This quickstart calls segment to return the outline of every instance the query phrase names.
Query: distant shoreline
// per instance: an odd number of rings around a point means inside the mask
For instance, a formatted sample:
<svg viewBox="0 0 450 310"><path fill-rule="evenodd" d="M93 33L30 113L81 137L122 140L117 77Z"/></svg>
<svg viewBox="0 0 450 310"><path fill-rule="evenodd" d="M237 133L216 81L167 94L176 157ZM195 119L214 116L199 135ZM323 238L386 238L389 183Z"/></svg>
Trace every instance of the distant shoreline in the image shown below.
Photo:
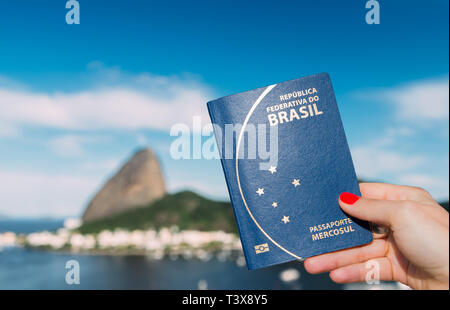
<svg viewBox="0 0 450 310"><path fill-rule="evenodd" d="M27 234L16 234L12 232L0 233L0 248L17 246L32 250L53 252L63 254L97 255L106 256L145 256L157 259L165 257L183 257L187 259L196 258L203 260L208 260L213 256L236 256L236 254L243 253L239 238L236 234L219 231L210 231L180 230L176 227L158 229L138 230L130 231L118 229L113 231L105 230L97 234L82 234L76 231L63 228L59 229L55 232L44 231Z"/></svg>
<svg viewBox="0 0 450 310"><path fill-rule="evenodd" d="M68 249L63 249L59 250L55 249L42 248L38 247L22 246L23 248L35 251L39 251L52 253L62 255L71 255L94 256L128 256L156 258L151 252L135 250L136 251L128 250L123 250L125 251L110 249L112 250L97 250L79 251L75 251ZM236 249L231 250L227 250L224 252L229 252L227 255L231 257L238 257L243 251ZM170 258L171 256L175 256L185 258L183 253L165 253L158 259L165 258ZM216 256L225 251L215 250L208 253L211 254L211 258ZM193 255L190 259L201 259Z"/></svg>

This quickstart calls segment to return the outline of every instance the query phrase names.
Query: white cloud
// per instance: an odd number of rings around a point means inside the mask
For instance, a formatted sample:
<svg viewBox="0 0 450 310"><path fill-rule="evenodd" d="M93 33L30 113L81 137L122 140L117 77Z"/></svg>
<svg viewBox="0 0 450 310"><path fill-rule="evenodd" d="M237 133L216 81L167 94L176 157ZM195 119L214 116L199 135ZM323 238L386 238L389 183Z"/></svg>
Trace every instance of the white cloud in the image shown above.
<svg viewBox="0 0 450 310"><path fill-rule="evenodd" d="M388 127L386 130L386 134L391 137L408 137L412 136L415 132L412 128L402 126L400 127Z"/></svg>
<svg viewBox="0 0 450 310"><path fill-rule="evenodd" d="M141 129L152 129L168 131L174 123L192 124L192 116L201 115L203 120L209 121L205 103L213 97L209 88L201 83L194 77L187 75L165 77L146 73L140 74L128 74L117 68L105 68L100 64L92 64L87 75L82 74L76 91L64 92L44 91L24 86L0 76L0 137L16 137L23 132L23 139L18 139L17 143L29 142L34 143L33 128L53 129L45 142L44 146L59 156L82 156L86 161L69 162L66 170L76 171L75 175L57 173L51 168L43 172L11 171L0 171L0 213L16 216L71 216L79 214L97 187L101 185L107 175L120 165L120 161L112 158L102 160L98 157L92 157L95 150L88 147L92 144L108 138L112 133L127 130L136 130L138 145L149 145L148 137L140 133ZM57 137L54 133L63 133Z"/></svg>
<svg viewBox="0 0 450 310"><path fill-rule="evenodd" d="M421 122L425 120L436 121L436 120L449 120L449 83L448 78L435 80L414 82L380 94L385 97L397 107L397 115L399 118L416 122Z"/></svg>
<svg viewBox="0 0 450 310"><path fill-rule="evenodd" d="M389 127L379 128L375 139L364 142L352 148L352 154L357 174L363 179L370 180L377 180L423 187L430 191L434 197L448 200L448 178L439 173L439 167L448 168L448 133L449 95L448 76L446 77L412 82L386 89L359 91L353 94L360 100L371 101L389 108L390 113L386 113L385 120L389 123ZM437 139L438 143L428 150L422 147L430 138ZM441 157L435 158L437 152ZM444 161L447 156L447 163ZM426 171L436 171L428 173Z"/></svg>
<svg viewBox="0 0 450 310"><path fill-rule="evenodd" d="M148 138L143 134L139 133L136 138L137 142L138 145L141 146L148 146L150 144Z"/></svg>
<svg viewBox="0 0 450 310"><path fill-rule="evenodd" d="M49 147L57 154L66 157L70 157L83 155L85 153L82 146L82 137L74 135L67 135L59 137L52 139L49 143Z"/></svg>
<svg viewBox="0 0 450 310"><path fill-rule="evenodd" d="M405 174L398 178L399 183L404 185L417 186L421 187L431 192L434 197L439 200L448 200L449 192L449 182L448 178L441 178L425 174Z"/></svg>
<svg viewBox="0 0 450 310"><path fill-rule="evenodd" d="M20 130L18 130L18 128L12 126L6 123L0 123L0 138L14 138L20 136Z"/></svg>
<svg viewBox="0 0 450 310"><path fill-rule="evenodd" d="M381 148L376 145L366 145L364 146L359 146L352 149L352 154L357 174L363 178L381 178L394 173L409 171L412 169L416 168L425 162L425 160L422 156L405 154Z"/></svg>
<svg viewBox="0 0 450 310"><path fill-rule="evenodd" d="M108 72L105 83L98 82L96 89L67 93L56 93L38 92L22 89L13 89L0 86L0 123L7 123L13 126L31 125L52 128L75 130L115 129L150 129L167 130L175 123L183 123L192 124L192 115L201 115L205 119L209 119L207 114L206 103L211 97L210 92L207 87L193 81L176 77L164 77L147 74L143 74L127 78L119 70L112 70L114 73ZM129 82L121 83L124 79Z"/></svg>
<svg viewBox="0 0 450 310"><path fill-rule="evenodd" d="M85 162L80 165L80 168L84 171L91 173L89 174L95 173L99 175L104 175L102 176L109 174L114 170L119 167L120 163L121 162L117 159L105 159L107 160L99 161L93 161Z"/></svg>
<svg viewBox="0 0 450 310"><path fill-rule="evenodd" d="M88 144L105 142L106 141L110 141L110 136L106 135L91 135L93 134L85 135L68 134L64 135L57 136L49 140L47 144L50 149L56 154L60 156L67 157L76 157L87 154L85 147Z"/></svg>
<svg viewBox="0 0 450 310"><path fill-rule="evenodd" d="M89 177L79 177L63 175L53 175L40 173L0 171L0 188L2 189L0 209L0 213L8 215L29 217L50 216L54 217L75 216L79 215L80 207L86 204L89 197L93 194L93 190L99 185L99 180Z"/></svg>
<svg viewBox="0 0 450 310"><path fill-rule="evenodd" d="M432 174L428 174L422 171L429 171L425 168L431 165L430 161L422 156L409 154L391 150L377 144L371 145L359 146L352 149L352 155L357 175L362 179L368 181L379 181L405 185L422 187L430 192L435 199L440 200L448 200L449 194L449 182L448 177Z"/></svg>
<svg viewBox="0 0 450 310"><path fill-rule="evenodd" d="M409 125L414 124L418 125L429 124L432 122L444 122L449 120L449 79L447 75L446 77L411 82L389 88L376 89L354 92L355 97L361 100L368 101L368 100L392 106L397 121L406 121Z"/></svg>
<svg viewBox="0 0 450 310"><path fill-rule="evenodd" d="M2 75L0 75L0 88L17 89L24 89L24 85L21 83L7 77Z"/></svg>

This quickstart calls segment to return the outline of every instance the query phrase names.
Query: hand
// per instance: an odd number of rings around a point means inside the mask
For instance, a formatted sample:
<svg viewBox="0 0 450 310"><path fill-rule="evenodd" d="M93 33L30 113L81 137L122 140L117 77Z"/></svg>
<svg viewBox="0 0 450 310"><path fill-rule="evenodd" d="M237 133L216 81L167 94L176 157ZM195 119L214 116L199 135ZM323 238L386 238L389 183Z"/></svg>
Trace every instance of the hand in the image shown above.
<svg viewBox="0 0 450 310"><path fill-rule="evenodd" d="M354 217L387 227L389 232L382 235L374 232L374 240L369 244L362 246L325 254L306 259L304 264L307 271L312 274L331 271L330 276L332 280L338 283L365 282L367 271L365 262L372 260L379 264L380 275L379 279L386 281L398 281L415 289L449 289L449 213L434 201L429 193L420 188L379 183L361 183L360 187L362 194L361 198L352 194L341 194L339 203L344 212Z"/></svg>

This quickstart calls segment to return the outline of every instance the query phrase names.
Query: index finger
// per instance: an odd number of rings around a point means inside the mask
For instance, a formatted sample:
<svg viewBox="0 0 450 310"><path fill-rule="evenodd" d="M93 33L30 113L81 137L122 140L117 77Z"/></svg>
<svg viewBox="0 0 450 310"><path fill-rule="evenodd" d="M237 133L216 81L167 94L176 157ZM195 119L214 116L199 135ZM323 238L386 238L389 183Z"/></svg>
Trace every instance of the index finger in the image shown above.
<svg viewBox="0 0 450 310"><path fill-rule="evenodd" d="M363 262L371 259L385 256L387 247L385 239L376 239L369 244L361 246L320 255L308 258L305 260L304 265L305 269L310 273L315 274L330 271L345 266Z"/></svg>
<svg viewBox="0 0 450 310"><path fill-rule="evenodd" d="M416 187L390 184L386 183L360 183L360 189L363 197L372 199L391 200L403 200L424 201L428 201L433 200L432 196L428 192L423 189Z"/></svg>

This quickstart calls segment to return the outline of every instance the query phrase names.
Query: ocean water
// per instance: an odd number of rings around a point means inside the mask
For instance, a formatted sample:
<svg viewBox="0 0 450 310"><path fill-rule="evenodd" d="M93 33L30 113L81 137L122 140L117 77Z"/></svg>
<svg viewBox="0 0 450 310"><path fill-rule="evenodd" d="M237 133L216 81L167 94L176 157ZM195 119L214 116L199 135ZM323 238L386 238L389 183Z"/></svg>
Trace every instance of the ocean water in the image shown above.
<svg viewBox="0 0 450 310"><path fill-rule="evenodd" d="M26 219L16 219L12 220L8 219L0 219L0 233L5 232L13 232L17 234L22 233L26 234L34 232L46 230L50 231L54 231L63 226L63 220L51 219L42 219L38 220Z"/></svg>
<svg viewBox="0 0 450 310"><path fill-rule="evenodd" d="M304 270L302 262L295 262L271 267L260 270L248 271L242 259L222 260L215 258L205 262L197 259L187 260L182 258L157 260L144 256L117 256L76 254L34 250L16 247L0 249L0 289L200 289L338 289L349 288L333 283L326 274L318 275L310 275ZM45 230L53 230L63 225L61 221L4 221L0 222L0 232L9 231L24 233ZM80 267L80 285L68 285L65 280L67 271L65 263L70 260L77 260ZM356 288L367 288L363 285Z"/></svg>

